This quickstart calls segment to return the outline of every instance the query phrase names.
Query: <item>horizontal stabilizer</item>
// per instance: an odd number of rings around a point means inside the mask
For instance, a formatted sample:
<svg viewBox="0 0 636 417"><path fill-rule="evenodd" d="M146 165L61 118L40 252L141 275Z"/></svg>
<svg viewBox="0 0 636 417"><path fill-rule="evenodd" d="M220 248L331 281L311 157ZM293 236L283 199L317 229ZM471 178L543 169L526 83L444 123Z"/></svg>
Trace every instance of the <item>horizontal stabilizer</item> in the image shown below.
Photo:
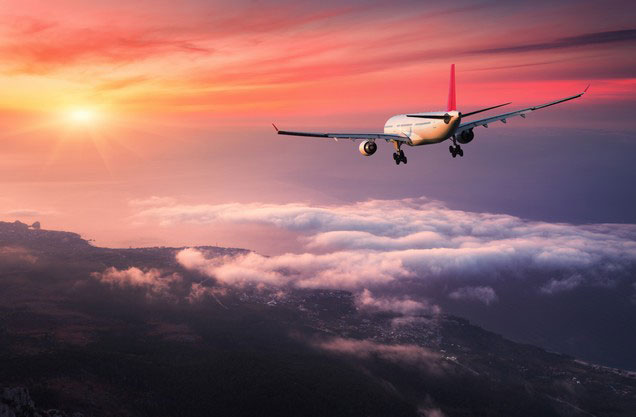
<svg viewBox="0 0 636 417"><path fill-rule="evenodd" d="M448 118L449 116L448 114L444 115L434 115L414 114L410 114L406 116L409 117L419 118L432 119L438 119L442 120Z"/></svg>
<svg viewBox="0 0 636 417"><path fill-rule="evenodd" d="M446 124L450 123L451 119L451 116L447 113L443 115L436 115L416 114L410 114L406 116L409 117L420 118L429 119L436 119L443 120Z"/></svg>
<svg viewBox="0 0 636 417"><path fill-rule="evenodd" d="M511 102L507 102L509 103L506 103L490 107L474 111L466 113L462 113L462 117L466 117L469 116L483 112L497 108L511 104Z"/></svg>

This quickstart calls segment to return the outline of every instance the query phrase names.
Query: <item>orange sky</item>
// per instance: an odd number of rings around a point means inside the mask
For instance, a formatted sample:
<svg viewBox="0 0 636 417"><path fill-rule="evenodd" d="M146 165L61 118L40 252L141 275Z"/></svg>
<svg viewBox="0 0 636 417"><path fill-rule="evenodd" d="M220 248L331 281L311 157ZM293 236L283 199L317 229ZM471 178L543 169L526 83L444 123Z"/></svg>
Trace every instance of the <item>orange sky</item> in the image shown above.
<svg viewBox="0 0 636 417"><path fill-rule="evenodd" d="M518 104L578 90L589 81L594 82L595 96L610 100L633 99L635 54L624 54L634 43L633 14L595 3L534 7L520 5L436 6L373 2L273 2L255 5L242 1L228 8L224 2L188 1L183 5L168 1L116 2L63 1L43 2L35 1L5 2L0 7L0 50L2 99L0 106L6 110L49 112L80 105L94 106L116 114L166 114L201 113L234 117L243 112L271 117L289 114L364 112L410 106L435 106L444 101L448 63L458 63L461 101L469 106L513 96ZM598 20L598 12L608 17Z"/></svg>
<svg viewBox="0 0 636 417"><path fill-rule="evenodd" d="M3 190L0 205L5 220L43 218L53 227L78 229L105 243L122 244L135 239L118 237L130 224L130 200L158 195L201 201L329 200L334 198L285 180L285 166L274 158L260 158L266 152L278 152L283 141L271 137L271 120L287 127L378 130L392 113L440 109L445 104L449 63L457 63L458 105L463 111L510 101L516 106L535 104L578 92L592 82L586 101L537 117L533 125L570 127L592 122L598 127L626 130L634 126L625 107L633 109L636 93L634 7L628 2L575 2L569 3L535 2L425 4L421 2L341 1L306 2L302 1L247 2L190 1L120 1L96 2L73 0L40 1L26 0L0 3L0 143L5 161L0 169ZM69 113L85 108L94 114L88 121L69 120ZM250 171L272 174L256 188L250 187ZM148 242L158 242L151 232ZM96 227L95 218L105 219Z"/></svg>

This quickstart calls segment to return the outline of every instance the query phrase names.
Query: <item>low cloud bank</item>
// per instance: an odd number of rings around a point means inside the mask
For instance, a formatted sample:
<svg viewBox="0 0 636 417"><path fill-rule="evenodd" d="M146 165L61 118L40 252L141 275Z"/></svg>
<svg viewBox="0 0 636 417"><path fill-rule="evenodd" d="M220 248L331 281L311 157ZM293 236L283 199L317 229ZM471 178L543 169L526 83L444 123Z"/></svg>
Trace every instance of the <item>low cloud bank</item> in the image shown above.
<svg viewBox="0 0 636 417"><path fill-rule="evenodd" d="M386 344L368 340L364 340L340 338L335 338L328 340L315 343L315 346L320 349L344 355L348 355L363 359L377 358L399 364L417 366L434 373L439 373L443 371L444 367L443 359L441 355L419 346L408 344Z"/></svg>
<svg viewBox="0 0 636 417"><path fill-rule="evenodd" d="M609 287L631 276L636 266L636 227L632 225L593 225L581 226L528 221L513 216L452 210L438 202L425 199L379 200L336 206L315 207L304 204L242 204L198 205L162 204L170 200L155 198L148 201L135 203L140 209L135 218L167 224L192 223L213 225L217 223L256 224L267 225L296 233L304 252L267 257L254 253L225 258L208 258L197 249L185 249L177 255L178 262L186 268L199 271L226 285L261 284L275 286L291 285L304 288L337 288L361 292L365 289L393 287L407 283L421 283L439 281L458 282L446 292L450 299L476 301L489 305L499 300L491 284L503 279L520 279L533 277L537 293L551 295L573 290L581 286Z"/></svg>
<svg viewBox="0 0 636 417"><path fill-rule="evenodd" d="M136 210L135 221L172 225L190 223L213 226L217 224L264 225L293 233L298 240L299 253L287 253L269 257L254 253L222 258L212 257L197 249L184 249L177 254L177 262L185 268L205 275L226 286L258 285L280 287L345 289L356 293L359 307L413 314L418 311L431 311L431 304L423 295L422 286L444 283L444 298L493 306L502 296L496 284L503 281L526 281L538 296L552 297L587 286L610 288L631 279L636 268L636 225L578 225L530 221L507 215L451 210L442 203L422 198L395 200L374 200L357 203L327 206L313 206L306 204L252 204L185 205L168 198L154 198L131 203ZM398 296L383 299L373 296L381 292ZM415 285L420 296L411 297Z"/></svg>
<svg viewBox="0 0 636 417"><path fill-rule="evenodd" d="M172 284L181 282L182 278L178 273L165 274L160 270L153 268L147 270L143 270L136 267L120 270L114 267L111 267L102 272L93 272L92 277L103 283L116 287L127 288L141 288L147 290L148 296L166 296L170 295L170 289Z"/></svg>
<svg viewBox="0 0 636 417"><path fill-rule="evenodd" d="M469 300L478 301L483 303L489 305L494 302L496 302L498 298L493 288L486 286L478 286L476 287L462 287L450 293L449 296L451 299L458 300Z"/></svg>
<svg viewBox="0 0 636 417"><path fill-rule="evenodd" d="M364 289L356 299L358 307L362 309L393 312L400 313L407 316L427 313L428 314L439 314L440 310L439 306L431 304L427 301L422 300L418 301L412 299L408 297L376 297L368 289Z"/></svg>
<svg viewBox="0 0 636 417"><path fill-rule="evenodd" d="M3 268L16 267L14 266L25 265L30 266L35 264L38 260L38 257L30 251L24 248L15 246L0 246L0 264Z"/></svg>
<svg viewBox="0 0 636 417"><path fill-rule="evenodd" d="M206 258L203 252L190 248L180 251L177 255L177 261L186 268L195 270L215 278L218 282L228 285L264 284L274 286L292 285L301 288L357 289L367 285L380 285L388 283L402 276L409 276L413 273L405 268L400 257L389 254L382 256L376 256L363 252L336 252L325 254L287 254L271 257L251 253L230 257L220 257Z"/></svg>

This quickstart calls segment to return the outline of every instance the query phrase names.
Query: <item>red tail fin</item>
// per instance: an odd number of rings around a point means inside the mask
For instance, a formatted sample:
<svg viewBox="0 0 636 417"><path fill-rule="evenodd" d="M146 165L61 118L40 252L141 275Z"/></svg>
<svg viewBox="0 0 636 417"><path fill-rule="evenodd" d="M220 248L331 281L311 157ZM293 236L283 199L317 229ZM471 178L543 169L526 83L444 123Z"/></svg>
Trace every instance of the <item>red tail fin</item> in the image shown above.
<svg viewBox="0 0 636 417"><path fill-rule="evenodd" d="M450 70L450 78L449 93L448 98L447 111L452 111L456 110L456 103L455 80L455 64L452 64Z"/></svg>

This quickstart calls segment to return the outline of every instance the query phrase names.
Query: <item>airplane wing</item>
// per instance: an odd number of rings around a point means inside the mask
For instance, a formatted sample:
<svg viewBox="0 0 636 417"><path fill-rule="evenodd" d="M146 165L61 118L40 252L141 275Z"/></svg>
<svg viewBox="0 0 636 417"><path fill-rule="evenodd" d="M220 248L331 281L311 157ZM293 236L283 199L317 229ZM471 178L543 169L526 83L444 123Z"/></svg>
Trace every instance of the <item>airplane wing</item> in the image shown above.
<svg viewBox="0 0 636 417"><path fill-rule="evenodd" d="M382 140L408 143L410 140L406 135L404 136L392 134L376 133L330 133L308 132L289 131L279 130L273 123L273 125L279 135L284 135L326 138L355 140Z"/></svg>
<svg viewBox="0 0 636 417"><path fill-rule="evenodd" d="M457 128L456 133L460 133L463 131L479 126L483 126L487 128L488 124L500 121L506 123L507 119L512 117L519 116L525 118L527 113L574 99L579 98L587 92L589 85L588 85L583 92L573 96L564 98L551 102L516 111L502 114L482 119L465 123L463 123Z"/></svg>

